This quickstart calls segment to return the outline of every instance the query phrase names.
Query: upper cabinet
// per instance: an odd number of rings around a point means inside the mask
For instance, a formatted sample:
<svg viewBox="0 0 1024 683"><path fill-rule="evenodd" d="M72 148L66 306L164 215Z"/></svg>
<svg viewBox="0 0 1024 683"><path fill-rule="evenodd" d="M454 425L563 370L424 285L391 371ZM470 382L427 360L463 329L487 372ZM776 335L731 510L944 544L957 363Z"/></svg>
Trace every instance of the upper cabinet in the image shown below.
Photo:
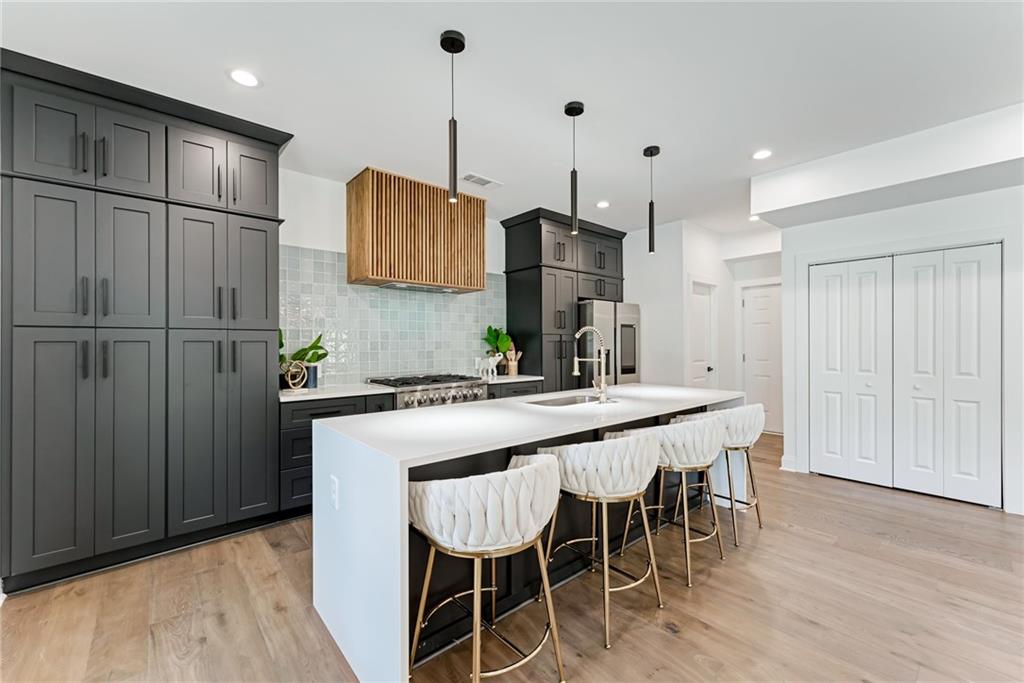
<svg viewBox="0 0 1024 683"><path fill-rule="evenodd" d="M228 141L227 150L231 192L228 207L235 210L262 215L276 216L278 211L278 155L276 151L241 144Z"/></svg>
<svg viewBox="0 0 1024 683"><path fill-rule="evenodd" d="M172 127L167 130L168 150L167 162L168 176L168 196L173 199L218 207L227 207L227 195L225 185L225 176L227 169L227 145L226 140L193 131Z"/></svg>
<svg viewBox="0 0 1024 683"><path fill-rule="evenodd" d="M581 230L578 236L579 251L578 249L579 271L614 278L622 278L622 239L598 234L585 230Z"/></svg>
<svg viewBox="0 0 1024 683"><path fill-rule="evenodd" d="M541 239L540 264L572 270L576 270L578 261L578 235L572 235L570 228L553 223L541 222Z"/></svg>
<svg viewBox="0 0 1024 683"><path fill-rule="evenodd" d="M95 128L95 109L93 105L53 94L17 86L13 87L13 170L17 172L94 185L92 144Z"/></svg>
<svg viewBox="0 0 1024 683"><path fill-rule="evenodd" d="M166 128L164 124L110 109L99 107L96 111L96 184L100 187L164 197L166 190L165 172L166 158Z"/></svg>
<svg viewBox="0 0 1024 683"><path fill-rule="evenodd" d="M264 330L274 330L278 329L279 306L278 297L279 279L278 256L278 224L272 221L230 215L228 222L228 273L230 310L229 327L233 329Z"/></svg>
<svg viewBox="0 0 1024 683"><path fill-rule="evenodd" d="M586 221L580 221L581 228L577 234L572 235L569 216L539 208L502 221L505 231L506 255L506 272L541 266L545 266L598 275L608 279L623 279L622 254L622 241L626 233Z"/></svg>
<svg viewBox="0 0 1024 683"><path fill-rule="evenodd" d="M172 328L206 328L225 329L227 324L226 300L228 283L228 259L227 216L220 212L171 205L168 210L168 326Z"/></svg>

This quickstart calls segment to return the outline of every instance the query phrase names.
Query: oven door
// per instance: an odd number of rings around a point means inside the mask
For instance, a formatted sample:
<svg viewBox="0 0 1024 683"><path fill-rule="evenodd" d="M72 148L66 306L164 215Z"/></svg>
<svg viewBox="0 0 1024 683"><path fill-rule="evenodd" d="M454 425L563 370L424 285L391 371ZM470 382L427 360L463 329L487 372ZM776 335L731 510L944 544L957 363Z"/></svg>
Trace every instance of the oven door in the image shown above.
<svg viewBox="0 0 1024 683"><path fill-rule="evenodd" d="M616 384L635 383L640 381L640 305L619 303L616 307L615 342L615 356L614 361Z"/></svg>

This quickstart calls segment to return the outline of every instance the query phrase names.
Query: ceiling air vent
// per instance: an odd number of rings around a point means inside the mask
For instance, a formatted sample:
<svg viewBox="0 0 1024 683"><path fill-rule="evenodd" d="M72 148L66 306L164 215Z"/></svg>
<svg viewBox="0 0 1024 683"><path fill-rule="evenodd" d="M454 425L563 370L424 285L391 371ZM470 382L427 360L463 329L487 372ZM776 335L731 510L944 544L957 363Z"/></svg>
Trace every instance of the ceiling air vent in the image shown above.
<svg viewBox="0 0 1024 683"><path fill-rule="evenodd" d="M464 180L482 187L494 186L499 187L503 185L501 182L475 173L466 173L462 179Z"/></svg>

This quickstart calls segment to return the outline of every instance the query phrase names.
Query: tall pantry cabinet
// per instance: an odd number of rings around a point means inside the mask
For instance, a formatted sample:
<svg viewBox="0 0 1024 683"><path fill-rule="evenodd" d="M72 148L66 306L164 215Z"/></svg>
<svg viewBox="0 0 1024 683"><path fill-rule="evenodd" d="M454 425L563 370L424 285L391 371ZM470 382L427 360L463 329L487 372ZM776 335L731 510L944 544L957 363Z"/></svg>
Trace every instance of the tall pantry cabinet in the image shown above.
<svg viewBox="0 0 1024 683"><path fill-rule="evenodd" d="M0 247L0 359L3 377L0 412L0 574L7 591L175 547L239 528L236 524L278 511L277 377L278 275L277 155L291 135L4 50L0 77L2 229Z"/></svg>
<svg viewBox="0 0 1024 683"><path fill-rule="evenodd" d="M810 270L810 418L811 471L997 507L1002 505L1002 326L1002 255L1000 243L812 266Z"/></svg>

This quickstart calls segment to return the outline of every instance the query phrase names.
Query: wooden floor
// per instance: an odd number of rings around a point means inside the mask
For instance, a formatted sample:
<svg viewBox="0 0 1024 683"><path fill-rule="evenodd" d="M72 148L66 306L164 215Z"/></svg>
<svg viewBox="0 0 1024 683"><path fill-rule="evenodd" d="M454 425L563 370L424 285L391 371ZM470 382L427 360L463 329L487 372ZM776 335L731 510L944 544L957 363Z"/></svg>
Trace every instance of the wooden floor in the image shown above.
<svg viewBox="0 0 1024 683"><path fill-rule="evenodd" d="M599 574L579 577L554 592L569 681L699 680L1024 680L1024 519L974 506L832 479L778 471L781 440L766 436L755 453L767 527L758 531L752 512L741 515L741 549L726 544L726 561L721 563L712 544L697 546L693 589L685 588L678 531L666 530L656 542L666 606L658 610L651 585L612 595L612 650L603 649ZM311 606L310 523L305 518L12 598L0 605L0 681L82 680L355 680ZM469 647L466 642L415 670L415 681L466 681ZM503 628L525 647L543 624L543 605L532 604L501 622ZM501 680L557 681L549 647L531 663ZM484 667L504 664L509 653L488 637L484 647ZM622 563L639 568L643 550L634 545Z"/></svg>

